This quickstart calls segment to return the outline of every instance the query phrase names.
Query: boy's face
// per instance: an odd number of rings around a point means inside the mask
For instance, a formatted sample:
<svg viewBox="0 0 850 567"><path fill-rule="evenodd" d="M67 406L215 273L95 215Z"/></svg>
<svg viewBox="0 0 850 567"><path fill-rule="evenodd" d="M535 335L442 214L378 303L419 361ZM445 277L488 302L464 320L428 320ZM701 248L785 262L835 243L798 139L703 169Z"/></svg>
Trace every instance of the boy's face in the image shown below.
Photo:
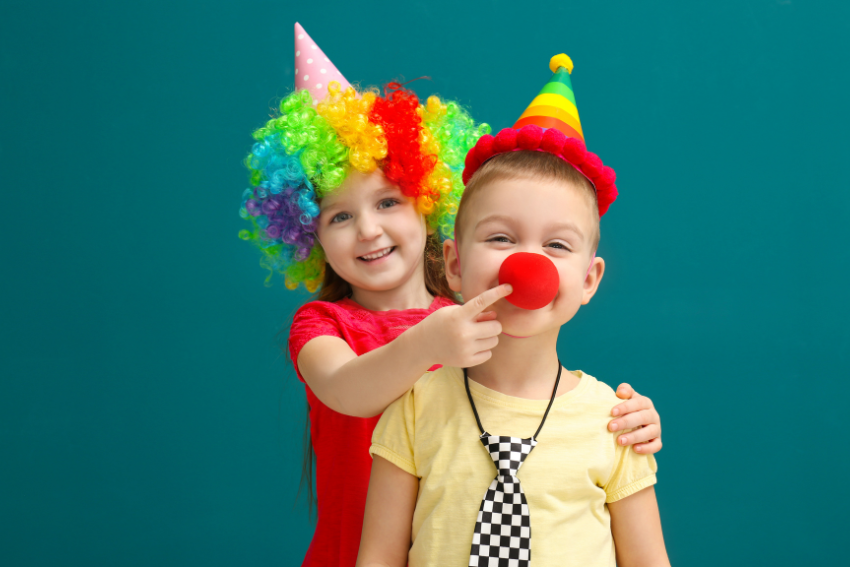
<svg viewBox="0 0 850 567"><path fill-rule="evenodd" d="M596 290L604 270L604 261L600 258L592 259L593 234L596 227L591 200L580 189L558 181L521 178L497 180L483 188L473 197L464 213L463 226L457 226L460 262L454 243L448 241L444 248L447 278L452 289L461 293L466 301L497 285L499 268L506 258L517 251L546 255L557 268L560 280L558 294L550 304L538 310L525 310L500 299L490 309L496 312L505 334L516 337L530 337L554 331L571 319L582 304L588 303Z"/></svg>

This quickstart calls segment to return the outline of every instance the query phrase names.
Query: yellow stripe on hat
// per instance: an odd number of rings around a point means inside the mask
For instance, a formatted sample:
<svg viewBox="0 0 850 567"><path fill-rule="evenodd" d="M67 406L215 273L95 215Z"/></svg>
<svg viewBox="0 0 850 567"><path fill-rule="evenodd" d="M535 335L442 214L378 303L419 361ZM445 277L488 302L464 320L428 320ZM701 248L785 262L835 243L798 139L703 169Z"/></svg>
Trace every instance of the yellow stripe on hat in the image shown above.
<svg viewBox="0 0 850 567"><path fill-rule="evenodd" d="M576 106L567 98L559 94L550 94L539 94L532 102L529 107L540 105L550 106L562 108L574 117L576 121L580 121L579 116Z"/></svg>
<svg viewBox="0 0 850 567"><path fill-rule="evenodd" d="M583 132L581 128L580 121L575 117L561 108L549 105L537 105L533 102L531 106L521 115L518 121L528 117L541 116L556 118L564 122L577 131L583 136Z"/></svg>

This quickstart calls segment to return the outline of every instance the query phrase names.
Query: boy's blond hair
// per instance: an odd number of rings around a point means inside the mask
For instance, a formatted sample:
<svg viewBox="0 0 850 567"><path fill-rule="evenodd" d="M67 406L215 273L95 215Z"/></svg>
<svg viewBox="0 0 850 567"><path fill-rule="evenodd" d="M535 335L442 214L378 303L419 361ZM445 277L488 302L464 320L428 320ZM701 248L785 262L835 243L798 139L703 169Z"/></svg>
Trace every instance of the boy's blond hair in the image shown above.
<svg viewBox="0 0 850 567"><path fill-rule="evenodd" d="M469 181L464 191L455 220L455 239L459 240L461 235L465 210L474 197L484 187L498 180L522 178L548 180L562 183L578 190L583 194L591 208L594 221L594 230L591 236L592 252L596 252L600 237L598 208L596 192L589 180L563 159L549 153L534 151L514 151L494 156L480 167Z"/></svg>

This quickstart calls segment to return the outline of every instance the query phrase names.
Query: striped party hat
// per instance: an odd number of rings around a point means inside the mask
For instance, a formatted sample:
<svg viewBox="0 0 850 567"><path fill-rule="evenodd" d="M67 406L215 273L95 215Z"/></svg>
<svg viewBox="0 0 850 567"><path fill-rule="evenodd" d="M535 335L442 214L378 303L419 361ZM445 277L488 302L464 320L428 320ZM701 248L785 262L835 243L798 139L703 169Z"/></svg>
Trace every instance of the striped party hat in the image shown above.
<svg viewBox="0 0 850 567"><path fill-rule="evenodd" d="M550 68L554 75L536 97L514 125L514 129L519 130L524 126L533 124L545 128L555 128L569 137L584 141L584 138L577 109L570 76L573 68L572 60L565 54L553 56L550 62Z"/></svg>
<svg viewBox="0 0 850 567"><path fill-rule="evenodd" d="M327 85L331 81L336 81L340 83L341 90L345 90L349 86L349 82L345 78L307 33L300 24L295 22L295 90L309 89L315 105L328 95Z"/></svg>
<svg viewBox="0 0 850 567"><path fill-rule="evenodd" d="M524 150L552 153L570 164L590 181L596 191L600 217L604 214L618 195L615 183L616 174L612 168L605 166L596 154L587 151L571 81L572 61L565 53L550 58L550 69L554 74L512 127L504 129L495 136L488 135L482 136L467 155L463 178L464 184L468 183L480 166L495 155L507 152Z"/></svg>

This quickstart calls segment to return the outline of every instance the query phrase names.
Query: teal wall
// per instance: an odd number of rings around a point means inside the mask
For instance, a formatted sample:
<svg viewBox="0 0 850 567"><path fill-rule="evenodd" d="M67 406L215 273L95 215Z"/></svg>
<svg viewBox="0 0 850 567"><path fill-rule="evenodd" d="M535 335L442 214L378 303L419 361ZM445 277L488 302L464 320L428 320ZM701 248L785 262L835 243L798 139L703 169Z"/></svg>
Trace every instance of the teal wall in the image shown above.
<svg viewBox="0 0 850 567"><path fill-rule="evenodd" d="M601 251L609 267L599 295L563 332L559 352L569 366L584 369L613 385L627 380L656 400L664 425L658 492L669 555L677 565L813 565L839 562L846 523L848 454L840 434L848 397L848 211L847 2L729 0L710 2L410 2L367 10L368 3L232 2L46 3L5 1L0 18L0 167L2 254L0 287L0 564L9 566L294 565L302 558L312 531L303 500L297 502L304 398L275 336L307 295L265 285L256 252L235 236L244 223L236 214L247 175L240 162L276 99L290 91L293 79L293 23L298 19L349 79L369 84L431 76L412 85L422 96L435 92L459 100L496 129L510 126L547 79L549 56L566 50L576 62L573 81L589 147L617 169L621 196L604 220Z"/></svg>

